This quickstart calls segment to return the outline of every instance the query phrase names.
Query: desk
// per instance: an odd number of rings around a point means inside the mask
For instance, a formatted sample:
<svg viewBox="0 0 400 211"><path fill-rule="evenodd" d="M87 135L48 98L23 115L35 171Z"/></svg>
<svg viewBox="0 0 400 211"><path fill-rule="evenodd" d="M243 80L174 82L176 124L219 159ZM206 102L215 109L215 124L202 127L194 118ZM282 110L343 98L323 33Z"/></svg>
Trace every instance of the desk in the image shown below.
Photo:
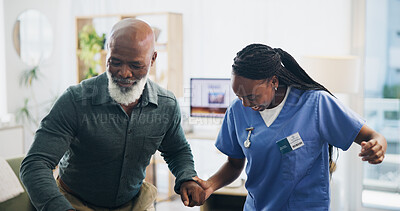
<svg viewBox="0 0 400 211"><path fill-rule="evenodd" d="M225 187L218 190L214 192L200 208L201 211L242 211L246 198L247 194L247 190L245 189L244 184L244 183L239 187Z"/></svg>

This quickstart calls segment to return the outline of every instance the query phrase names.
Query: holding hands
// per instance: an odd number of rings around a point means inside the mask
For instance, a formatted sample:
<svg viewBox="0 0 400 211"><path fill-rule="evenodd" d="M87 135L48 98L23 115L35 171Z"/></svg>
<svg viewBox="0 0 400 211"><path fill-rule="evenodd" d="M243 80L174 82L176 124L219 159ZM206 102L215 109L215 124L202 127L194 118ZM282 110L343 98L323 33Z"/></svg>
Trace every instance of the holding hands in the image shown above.
<svg viewBox="0 0 400 211"><path fill-rule="evenodd" d="M198 184L202 187L205 193L205 200L209 198L209 197L214 191L211 185L211 182L203 180L196 176L192 178L198 183L196 184Z"/></svg>
<svg viewBox="0 0 400 211"><path fill-rule="evenodd" d="M200 185L194 181L187 181L181 184L180 191L181 199L184 205L190 207L203 205L206 199L206 193ZM197 175L196 178L198 178Z"/></svg>
<svg viewBox="0 0 400 211"><path fill-rule="evenodd" d="M224 186L229 184L239 177L240 174L244 167L245 161L244 157L240 159L232 158L228 157L227 161L215 174L206 181L201 179L196 176L192 178L195 181L189 181L185 182L181 185L180 192L182 201L184 205L190 207L203 205L204 203L214 191Z"/></svg>

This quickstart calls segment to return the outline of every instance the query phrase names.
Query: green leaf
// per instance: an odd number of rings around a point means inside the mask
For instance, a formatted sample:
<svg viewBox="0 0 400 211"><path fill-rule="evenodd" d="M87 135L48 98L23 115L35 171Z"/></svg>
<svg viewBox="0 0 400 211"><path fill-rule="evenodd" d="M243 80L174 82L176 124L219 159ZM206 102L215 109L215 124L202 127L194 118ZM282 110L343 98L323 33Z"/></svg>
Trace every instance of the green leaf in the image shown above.
<svg viewBox="0 0 400 211"><path fill-rule="evenodd" d="M105 34L102 34L102 36L99 36L96 31L92 25L88 24L89 25L85 25L79 33L78 37L79 37L80 52L78 54L79 58L83 61L85 65L89 69L85 70L85 78L89 78L99 74L96 70L100 65L100 58L96 58L96 54L101 53L105 39Z"/></svg>
<svg viewBox="0 0 400 211"><path fill-rule="evenodd" d="M31 115L29 105L29 99L27 98L25 98L23 107L22 107L17 110L16 117L18 122L25 122L27 121L32 123L37 124L37 123L33 116Z"/></svg>
<svg viewBox="0 0 400 211"><path fill-rule="evenodd" d="M20 85L25 85L23 86L30 87L32 85L33 81L38 79L39 75L39 68L40 67L36 66L31 69L27 70L23 72L20 78Z"/></svg>

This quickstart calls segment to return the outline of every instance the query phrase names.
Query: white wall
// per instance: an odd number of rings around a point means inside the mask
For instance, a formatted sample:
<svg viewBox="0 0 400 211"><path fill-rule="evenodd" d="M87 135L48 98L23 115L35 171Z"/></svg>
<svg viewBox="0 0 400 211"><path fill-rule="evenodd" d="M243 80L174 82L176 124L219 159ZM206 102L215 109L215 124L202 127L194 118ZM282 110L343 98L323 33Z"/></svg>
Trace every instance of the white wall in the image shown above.
<svg viewBox="0 0 400 211"><path fill-rule="evenodd" d="M351 2L344 0L305 0L301 1L291 0L274 1L270 0L251 0L247 1L233 0L195 0L191 1L177 0L164 1L160 0L140 1L114 0L92 0L84 1L74 0L72 6L74 14L78 15L152 12L157 11L171 11L183 14L184 28L184 61L185 83L188 83L188 77L230 77L231 66L234 57L237 52L248 44L255 42L265 43L274 47L280 47L295 55L312 54L350 54L350 27L351 21L350 6Z"/></svg>
<svg viewBox="0 0 400 211"><path fill-rule="evenodd" d="M3 0L0 0L0 117L7 113L6 94L6 89L5 66L5 60L4 35L4 31L3 10Z"/></svg>
<svg viewBox="0 0 400 211"><path fill-rule="evenodd" d="M350 54L351 30L351 1L343 0L282 0L278 1L270 0L250 0L246 1L238 0L193 0L189 1L181 0L149 0L145 1L117 0L72 0L72 11L74 15L112 14L129 13L161 12L165 11L183 13L184 59L183 63L184 73L184 89L189 88L190 77L218 77L229 78L231 73L231 66L236 53L247 45L253 43L264 43L274 47L280 47L290 53L296 58L306 55L345 55ZM189 92L184 91L185 99L181 104L187 107L189 103Z"/></svg>
<svg viewBox="0 0 400 211"><path fill-rule="evenodd" d="M75 75L73 48L74 35L71 30L73 27L72 21L73 19L70 14L69 1L35 0L4 0L4 26L5 48L5 57L5 74L6 88L7 112L14 113L23 105L24 98L28 97L33 105L45 104L46 106L50 106L49 102L53 97L58 95L69 85L75 83ZM15 51L12 40L12 35L14 24L19 14L28 9L35 9L43 13L48 19L52 27L54 47L50 58L42 62L39 68L41 76L39 80L34 82L33 89L28 89L20 86L19 82L21 74L26 70L32 68L22 62ZM36 128L30 128L25 124L26 134L26 142L25 149L29 147L32 141L32 133ZM43 117L45 110L43 105L33 109L33 115L39 118ZM34 94L35 98L31 98Z"/></svg>
<svg viewBox="0 0 400 211"><path fill-rule="evenodd" d="M60 87L64 87L68 84L75 83L75 74L73 60L75 58L70 50L73 50L73 46L70 42L74 42L74 34L70 31L73 27L69 8L68 1L34 0L4 0L5 30L6 63L7 93L11 96L8 96L7 101L9 112L14 112L17 107L21 106L22 97L30 95L27 90L20 87L19 82L20 74L25 70L31 68L23 63L18 56L13 46L12 37L12 32L15 21L20 13L28 9L35 9L43 13L48 19L52 27L54 45L51 57L43 62L39 67L43 77L39 80L35 89L35 94L39 102L43 99L47 99L49 95L55 94L60 91Z"/></svg>
<svg viewBox="0 0 400 211"><path fill-rule="evenodd" d="M55 46L53 50L53 55L41 68L47 79L45 84L55 88L54 92L59 92L69 84L75 83L75 74L74 29L74 15L130 13L165 11L178 12L183 14L184 26L184 64L185 82L187 86L190 77L230 77L232 61L236 53L248 44L256 42L265 43L274 47L280 47L297 57L307 54L350 54L350 25L351 21L350 2L345 0L302 0L284 0L280 1L266 0L251 0L247 1L233 0L195 0L191 1L179 0L171 0L167 1L159 0L140 1L124 0L90 0L84 1L74 0L70 1L40 0L4 0L5 10L6 65L7 73L7 92L14 94L8 97L8 107L11 112L21 103L25 90L20 89L17 82L20 72L28 68L19 59L13 48L11 40L11 32L15 20L22 11L29 8L35 8L45 14L54 28Z"/></svg>

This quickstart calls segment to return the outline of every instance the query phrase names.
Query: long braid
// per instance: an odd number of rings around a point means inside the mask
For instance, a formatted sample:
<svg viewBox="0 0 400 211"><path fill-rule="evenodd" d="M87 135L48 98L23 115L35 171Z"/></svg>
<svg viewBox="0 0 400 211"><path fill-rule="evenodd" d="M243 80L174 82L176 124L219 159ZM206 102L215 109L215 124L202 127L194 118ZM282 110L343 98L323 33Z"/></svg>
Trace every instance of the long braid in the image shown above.
<svg viewBox="0 0 400 211"><path fill-rule="evenodd" d="M303 90L323 90L329 93L333 96L333 94L322 85L312 79L289 53L279 48L272 48L266 45L260 44L252 44L239 51L234 59L234 63L232 66L232 70L233 74L250 79L257 80L267 79L275 75L279 79L279 83L288 86ZM333 146L329 144L329 159L330 173L334 172L336 165L332 160Z"/></svg>

